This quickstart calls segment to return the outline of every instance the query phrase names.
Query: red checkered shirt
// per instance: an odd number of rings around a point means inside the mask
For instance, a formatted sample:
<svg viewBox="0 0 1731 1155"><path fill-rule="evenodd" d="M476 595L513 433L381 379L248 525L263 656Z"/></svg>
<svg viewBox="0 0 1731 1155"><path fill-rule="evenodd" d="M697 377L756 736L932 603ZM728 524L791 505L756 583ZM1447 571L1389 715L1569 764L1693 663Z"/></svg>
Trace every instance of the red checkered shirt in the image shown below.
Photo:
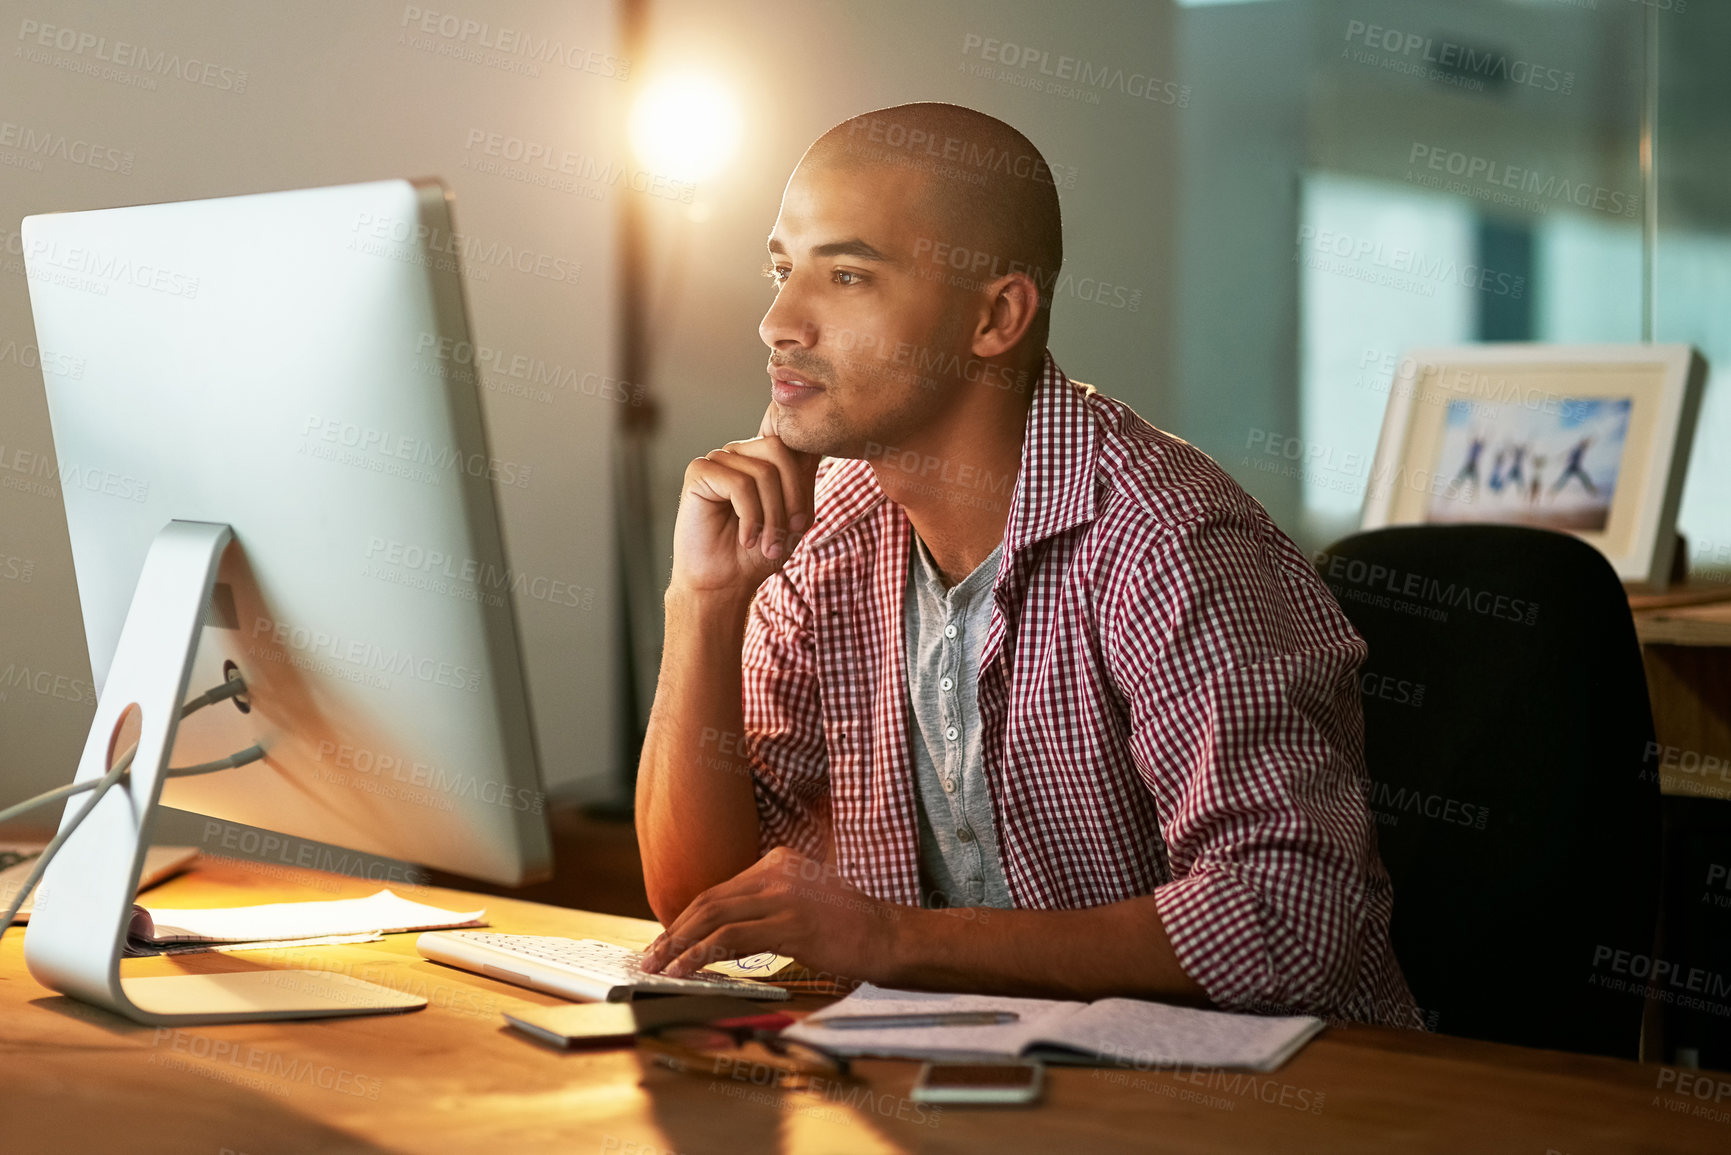
<svg viewBox="0 0 1731 1155"><path fill-rule="evenodd" d="M1019 908L1085 908L1152 893L1179 962L1217 1005L1229 1009L1288 1009L1354 1020L1418 1025L1417 1012L1389 943L1391 891L1362 792L1363 728L1356 673L1368 650L1301 553L1249 496L1205 454L1060 371L1048 354L1032 401L978 681L984 767L1010 893ZM745 732L764 851L782 844L824 860L869 894L899 904L920 905L915 780L911 761L902 612L912 528L902 507L886 498L866 460L827 460L819 468L815 525L754 599L743 650Z"/></svg>

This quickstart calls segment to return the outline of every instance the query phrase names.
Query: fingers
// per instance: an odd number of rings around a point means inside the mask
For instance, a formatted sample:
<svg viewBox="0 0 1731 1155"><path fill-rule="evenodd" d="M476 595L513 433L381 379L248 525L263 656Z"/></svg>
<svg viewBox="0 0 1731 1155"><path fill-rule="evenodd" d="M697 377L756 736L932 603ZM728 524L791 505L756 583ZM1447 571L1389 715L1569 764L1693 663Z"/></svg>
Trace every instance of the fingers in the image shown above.
<svg viewBox="0 0 1731 1155"><path fill-rule="evenodd" d="M775 402L771 402L760 425L758 439L771 442L786 449L787 455L796 467L796 473L802 477L804 491L809 492L814 480L817 467L821 459L822 454L805 452L785 445L778 432L778 407Z"/></svg>
<svg viewBox="0 0 1731 1155"><path fill-rule="evenodd" d="M738 544L743 549L759 548L767 561L784 561L802 535L815 521L815 478L820 455L797 451L772 434L730 443L694 461L687 471L687 491L714 502L731 504L739 523ZM761 427L773 429L773 405Z"/></svg>
<svg viewBox="0 0 1731 1155"><path fill-rule="evenodd" d="M715 457L726 453L718 449L704 458L693 461L687 471L689 492L711 501L730 505L738 522L737 543L741 549L751 549L757 545L765 524L766 515L757 478L733 466L726 460L716 461Z"/></svg>
<svg viewBox="0 0 1731 1155"><path fill-rule="evenodd" d="M781 488L783 504L788 516L788 526L795 539L811 527L815 519L815 477L819 456L795 451L775 436L731 443L725 448L737 456L765 462L774 467Z"/></svg>
<svg viewBox="0 0 1731 1155"><path fill-rule="evenodd" d="M706 459L743 474L755 488L757 503L761 518L754 539L760 539L764 557L774 559L785 557L790 548L790 531L786 499L778 468L774 463L763 458L737 453L731 446L715 450L706 455ZM741 544L748 549L759 540L742 540Z"/></svg>
<svg viewBox="0 0 1731 1155"><path fill-rule="evenodd" d="M661 971L674 975L673 964L684 958L686 965L679 973L688 973L718 959L738 956L718 955L696 956L697 946L733 925L757 921L777 911L778 905L755 893L715 895L713 889L696 898L649 948L639 962L643 970L650 973Z"/></svg>
<svg viewBox="0 0 1731 1155"><path fill-rule="evenodd" d="M763 951L781 953L779 949L783 920L778 918L732 923L717 929L698 941L692 943L666 966L662 973L670 977L687 977L710 963L744 956Z"/></svg>

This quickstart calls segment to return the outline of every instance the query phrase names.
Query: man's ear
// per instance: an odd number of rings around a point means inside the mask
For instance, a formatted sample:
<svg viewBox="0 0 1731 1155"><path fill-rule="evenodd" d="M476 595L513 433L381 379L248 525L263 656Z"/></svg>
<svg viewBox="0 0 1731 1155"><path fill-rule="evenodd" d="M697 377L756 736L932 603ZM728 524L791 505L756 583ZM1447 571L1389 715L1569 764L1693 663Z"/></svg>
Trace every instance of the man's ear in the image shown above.
<svg viewBox="0 0 1731 1155"><path fill-rule="evenodd" d="M1012 350L1022 341L1032 326L1039 308L1039 295L1034 281L1027 274L1018 272L1004 275L987 286L988 311L982 316L975 331L971 348L974 355L981 358L997 357Z"/></svg>

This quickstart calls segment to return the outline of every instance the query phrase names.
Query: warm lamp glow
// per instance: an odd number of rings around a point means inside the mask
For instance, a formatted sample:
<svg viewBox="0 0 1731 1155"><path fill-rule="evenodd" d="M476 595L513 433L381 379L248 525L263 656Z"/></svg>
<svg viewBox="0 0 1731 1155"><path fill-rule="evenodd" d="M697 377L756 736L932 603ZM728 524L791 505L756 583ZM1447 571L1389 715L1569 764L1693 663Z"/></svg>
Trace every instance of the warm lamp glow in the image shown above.
<svg viewBox="0 0 1731 1155"><path fill-rule="evenodd" d="M674 180L697 182L715 175L733 154L740 134L740 117L732 94L717 82L697 75L664 78L650 84L636 103L631 116L630 130L633 149L643 167Z"/></svg>

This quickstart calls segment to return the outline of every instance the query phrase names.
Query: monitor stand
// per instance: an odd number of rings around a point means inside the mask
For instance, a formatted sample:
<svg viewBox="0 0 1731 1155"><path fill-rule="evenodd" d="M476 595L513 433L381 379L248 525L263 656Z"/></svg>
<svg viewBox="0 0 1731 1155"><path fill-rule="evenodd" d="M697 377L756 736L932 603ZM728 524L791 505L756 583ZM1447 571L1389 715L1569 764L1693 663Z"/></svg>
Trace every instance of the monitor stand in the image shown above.
<svg viewBox="0 0 1731 1155"><path fill-rule="evenodd" d="M331 1017L411 1010L426 1006L426 999L341 975L319 971L263 969L234 973L122 978L120 964L140 874L203 623L222 553L234 537L228 525L176 520L155 537L146 558L74 781L100 779L109 771L123 719L134 706L140 714L137 752L128 772L106 794L53 858L38 890L23 948L30 973L45 986L147 1025L190 1025L225 1022ZM75 795L66 803L61 827L89 802L86 795Z"/></svg>

